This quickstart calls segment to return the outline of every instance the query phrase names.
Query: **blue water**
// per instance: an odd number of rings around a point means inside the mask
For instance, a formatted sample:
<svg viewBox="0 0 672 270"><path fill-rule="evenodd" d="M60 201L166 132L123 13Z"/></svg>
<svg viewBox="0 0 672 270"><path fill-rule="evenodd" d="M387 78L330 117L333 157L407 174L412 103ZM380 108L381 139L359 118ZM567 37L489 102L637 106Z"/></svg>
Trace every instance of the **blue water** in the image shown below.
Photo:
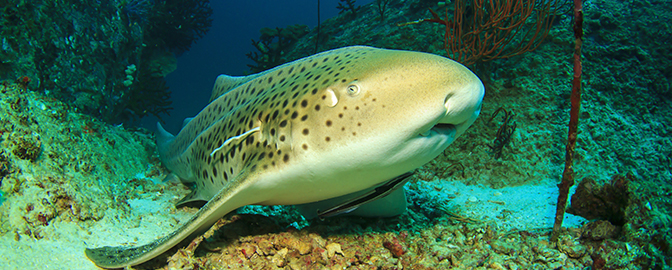
<svg viewBox="0 0 672 270"><path fill-rule="evenodd" d="M212 26L206 36L199 40L191 46L190 50L179 57L177 70L167 76L166 79L172 95L174 109L169 117L162 117L168 122L163 126L169 131L175 133L180 129L184 118L194 116L207 104L215 78L220 74L241 75L250 70L246 65L254 63L244 55L255 50L251 43L252 39L258 40L260 35L259 30L265 27L274 28L297 24L308 25L311 29L317 25L317 0L280 1L266 0L256 1L211 1L211 5L214 11ZM320 19L323 21L338 15L338 0L320 0ZM153 116L143 119L142 125L153 130L157 121ZM366 5L374 0L357 0L357 5Z"/></svg>

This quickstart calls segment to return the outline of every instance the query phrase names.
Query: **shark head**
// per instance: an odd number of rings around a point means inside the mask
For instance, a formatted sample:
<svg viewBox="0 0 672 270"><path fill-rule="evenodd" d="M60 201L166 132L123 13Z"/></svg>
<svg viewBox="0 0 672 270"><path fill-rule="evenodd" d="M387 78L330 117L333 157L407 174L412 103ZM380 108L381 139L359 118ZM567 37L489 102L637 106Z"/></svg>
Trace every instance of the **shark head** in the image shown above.
<svg viewBox="0 0 672 270"><path fill-rule="evenodd" d="M317 133L314 143L325 147L331 143L320 142L319 135L336 137L337 155L347 152L350 154L347 160L376 171L394 168L405 171L416 168L437 156L472 124L479 115L484 91L481 81L470 71L460 64L446 58L426 53L390 50L362 49L356 56L348 73L347 79L342 79L324 88L321 95L317 95L313 103L327 108L305 126L316 127Z"/></svg>

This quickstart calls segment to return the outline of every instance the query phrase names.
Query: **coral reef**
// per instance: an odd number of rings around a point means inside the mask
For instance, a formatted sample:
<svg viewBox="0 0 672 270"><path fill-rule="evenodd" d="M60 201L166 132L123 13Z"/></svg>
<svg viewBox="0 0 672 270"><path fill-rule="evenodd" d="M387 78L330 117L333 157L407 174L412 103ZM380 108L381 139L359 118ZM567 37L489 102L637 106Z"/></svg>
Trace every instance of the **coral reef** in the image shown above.
<svg viewBox="0 0 672 270"><path fill-rule="evenodd" d="M385 19L385 14L387 11L389 7L391 0L376 0L376 4L380 17L379 17L381 21L384 21Z"/></svg>
<svg viewBox="0 0 672 270"><path fill-rule="evenodd" d="M431 9L432 18L420 20L419 22L431 22L445 26L444 39L444 49L450 58L466 65L471 65L475 63L513 57L534 50L541 45L548 34L556 17L564 11L568 1L564 0L551 0L540 2L525 0L503 0L497 1L469 0L455 0L453 4L453 13L451 18L447 6L443 18Z"/></svg>
<svg viewBox="0 0 672 270"><path fill-rule="evenodd" d="M560 267L571 269L582 268L590 264L590 257L579 241L582 231L578 229L572 229L563 234L563 241L559 248L546 240L547 233L522 231L504 232L484 224L467 224L452 219L445 213L437 215L431 222L418 220L413 216L424 216L423 212L413 212L398 218L383 219L337 218L322 222L316 222L308 227L298 230L288 224L279 224L269 217L258 215L228 215L202 236L192 240L189 244L170 253L167 266L163 265L164 258L139 266L140 269L179 269L190 268L194 269L230 267L244 269L312 269L316 268L337 269L391 269L395 268L414 269L470 269L481 267L496 269L556 269Z"/></svg>
<svg viewBox="0 0 672 270"><path fill-rule="evenodd" d="M583 54L584 85L573 173L581 179L609 179L616 174L630 172L641 183L629 193L630 202L623 231L617 238L633 231L628 242L615 242L613 238L599 242L602 246L588 248L596 262L595 267L600 266L636 264L656 266L672 264L667 258L672 239L665 227L670 219L668 194L671 187L672 144L670 118L671 113L668 68L672 61L669 51L660 49L670 31L669 23L659 19L671 17L668 7L659 1L645 7L641 3L631 1L624 4L603 0L588 2L584 7L585 40ZM504 60L495 60L471 67L484 81L486 91L482 115L492 115L500 106L516 112L516 132L511 136L510 153L516 160L492 160L488 153L492 139L487 117L480 117L469 130L439 157L424 167L439 176L469 184L479 184L497 188L509 186L541 184L548 182L556 184L562 171L564 152L562 147L567 141L567 128L571 83L571 68L565 60L571 57L573 50L572 16L559 15L555 18L546 38L536 50ZM359 17L346 19L342 16L322 22L319 44L321 50L356 44L397 49L408 49L446 55L443 42L444 27L428 24L393 27L400 23L425 19L432 15L426 10L443 8L433 1L391 1L387 18L381 23L373 23L378 15L375 5L362 6ZM316 35L312 30L285 54L291 60L313 53ZM453 173L453 164L465 164L462 173ZM576 238L568 240L561 235L558 245L581 240ZM635 257L614 258L619 252L628 253ZM599 247L605 250L604 254L594 253ZM633 226L641 229L639 234L634 234ZM655 242L653 247L645 239Z"/></svg>
<svg viewBox="0 0 672 270"><path fill-rule="evenodd" d="M17 239L26 237L40 239L51 234L51 225L54 221L63 222L82 222L104 218L108 210L130 211L128 201L138 196L138 191L148 188L146 180L139 179L141 173L158 175L158 160L155 156L152 138L144 133L126 131L121 127L108 126L93 117L72 112L73 107L32 91L27 91L19 84L3 84L0 88L0 113L3 117L0 126L0 185L4 202L0 207L0 234L9 233L15 234Z"/></svg>
<svg viewBox="0 0 672 270"><path fill-rule="evenodd" d="M3 178L10 173L11 168L8 157L7 156L4 152L0 152L0 184L2 179Z"/></svg>
<svg viewBox="0 0 672 270"><path fill-rule="evenodd" d="M125 107L115 107L115 111L109 112L113 119L118 119L123 121L136 120L150 114L162 120L162 115L168 114L170 110L172 110L169 90L164 77L159 70L153 71L150 65L152 63L142 62L137 73L137 79L131 82L129 86L130 92L121 98Z"/></svg>
<svg viewBox="0 0 672 270"><path fill-rule="evenodd" d="M583 0L574 0L574 7L573 11L574 17L573 23L574 39L573 67L572 90L570 96L570 119L568 125L568 136L565 154L565 164L560 184L558 186L559 190L559 194L556 206L556 213L551 241L557 241L559 230L563 222L570 188L575 184L574 175L574 158L576 150L576 142L578 138L578 127L581 104L582 89L582 59L581 55L583 40Z"/></svg>
<svg viewBox="0 0 672 270"><path fill-rule="evenodd" d="M125 17L127 24L141 24L145 23L148 19L148 15L151 11L154 6L154 1L150 0L129 0L125 1L118 2L120 8L120 12L125 15Z"/></svg>
<svg viewBox="0 0 672 270"><path fill-rule="evenodd" d="M665 45L670 36L670 6L660 2L594 0L584 6L586 31L584 53L585 84L574 168L580 183L570 211L597 219L580 227L560 229L557 242L549 241L551 217L537 228L507 229L507 224L530 221L528 216L516 216L509 201L513 196L542 198L528 190L539 184L554 187L562 170L571 74L567 60L572 52L571 16L559 16L541 46L520 56L473 66L487 86L482 115L492 115L500 106L516 112L516 132L511 135L509 154L516 159L493 159L487 146L492 143L492 128L483 116L438 158L420 168L406 186L409 204L407 213L387 220L346 217L303 221L291 207L247 207L220 220L214 228L137 269L200 269L217 268L288 269L319 268L402 269L666 269L672 265L672 151L672 133L669 82L670 52ZM154 41L154 49L140 47L155 1L93 1L88 7L58 0L64 5L18 0L1 8L2 37L0 51L0 116L0 242L4 254L33 259L40 252L39 262L21 261L25 269L54 268L66 261L65 269L95 267L80 254L87 245L134 245L151 241L171 231L196 211L192 208L175 209L172 205L189 191L181 184L160 178L165 173L156 156L153 138L147 131L110 125L91 116L115 111L114 119L132 118L149 113L147 104L127 105L150 100L142 96L145 88L162 85L151 78L165 75L180 47ZM444 27L430 24L396 26L400 23L429 18L428 8L441 9L435 0L391 1L383 20L375 4L362 6L355 17L347 14L323 22L319 50L357 44L445 54ZM314 53L317 36L314 29L280 53L280 61L289 61ZM525 185L518 194L489 194L487 198L460 199L481 186L500 188ZM487 220L485 206L501 207ZM21 144L34 151L13 151Z"/></svg>
<svg viewBox="0 0 672 270"><path fill-rule="evenodd" d="M668 83L664 73L672 58L659 48L654 32L672 27L651 28L645 25L661 23L654 17L667 18L671 13L662 13L668 8L657 4L640 12L642 16L628 15L629 24L614 24L616 14L625 14L630 5L618 5L605 0L599 0L584 7L586 31L585 35L583 69L587 73L580 117L582 123L577 132L586 136L577 142L574 170L579 175L606 178L629 167L636 176L659 182L669 181L672 177L668 168L672 161L669 119L662 116L671 114L668 95L669 91L662 90ZM492 143L486 117L479 118L465 135L447 149L444 156L436 160L437 166L459 162L470 164L465 172L467 181L495 187L538 182L530 175L537 174L555 178L562 170L564 150L557 146L566 142L571 74L571 68L566 62L555 59L567 59L572 55L573 39L571 16L558 16L546 39L535 51L505 60L495 60L473 67L486 86L482 115L490 115L500 106L516 112L517 131L512 135L511 154L516 160L487 162L488 144ZM407 22L426 18L430 15L427 8L439 8L434 2L416 0L412 1L391 1L390 10L405 12L389 12L384 23L375 23L378 13L374 5L362 6L361 15L356 18L345 20L344 15L322 22L319 49L324 50L355 44L395 49L415 50L445 55L442 36L445 29L433 24L420 24L412 26L396 26L396 22ZM314 53L316 32L312 30L284 55L290 61ZM637 53L645 53L646 64L633 63ZM467 162L457 159L464 150L472 153ZM642 33L630 30L638 27L648 29ZM625 76L625 74L644 74L641 76ZM490 181L494 178L507 180ZM644 147L629 147L637 144Z"/></svg>
<svg viewBox="0 0 672 270"><path fill-rule="evenodd" d="M158 82L146 92L138 91L134 83L128 84L126 69L129 65L150 66L163 62L165 53L176 54L184 52L194 42L208 31L212 12L206 0L177 1L123 0L107 1L97 1L84 5L77 1L32 1L10 0L2 6L0 14L0 37L0 79L31 78L24 86L29 89L39 91L76 107L80 111L112 123L135 120L148 114L161 115L168 113L171 107L163 101L171 94ZM158 73L139 71L132 75L138 81L156 82ZM145 88L153 83L144 83ZM138 100L147 101L138 104Z"/></svg>

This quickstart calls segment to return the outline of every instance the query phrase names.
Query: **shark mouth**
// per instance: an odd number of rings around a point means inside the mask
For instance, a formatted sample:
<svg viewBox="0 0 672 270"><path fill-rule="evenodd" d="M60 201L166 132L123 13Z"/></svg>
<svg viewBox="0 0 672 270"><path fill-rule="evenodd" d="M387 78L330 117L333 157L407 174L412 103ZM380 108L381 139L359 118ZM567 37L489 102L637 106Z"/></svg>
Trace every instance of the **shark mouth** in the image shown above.
<svg viewBox="0 0 672 270"><path fill-rule="evenodd" d="M424 137L428 137L432 135L438 135L436 134L446 135L455 134L457 130L456 125L452 124L438 123L426 131L420 133L420 136Z"/></svg>

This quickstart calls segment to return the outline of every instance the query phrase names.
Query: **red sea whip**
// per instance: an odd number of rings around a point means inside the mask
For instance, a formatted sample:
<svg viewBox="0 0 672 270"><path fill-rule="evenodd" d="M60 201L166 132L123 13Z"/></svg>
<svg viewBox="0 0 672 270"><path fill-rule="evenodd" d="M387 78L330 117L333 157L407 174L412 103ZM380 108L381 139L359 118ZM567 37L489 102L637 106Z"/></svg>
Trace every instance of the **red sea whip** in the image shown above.
<svg viewBox="0 0 672 270"><path fill-rule="evenodd" d="M559 189L559 193L554 226L550 241L554 242L557 240L564 216L568 195L569 189L574 183L573 157L574 157L577 135L581 96L582 89L581 86L581 79L582 69L581 58L582 36L583 32L582 27L583 19L582 0L574 0L574 26L573 26L575 41L574 55L573 56L574 64L573 69L574 73L572 83L571 103L568 142L567 140L566 151L565 166L561 183L558 185Z"/></svg>

